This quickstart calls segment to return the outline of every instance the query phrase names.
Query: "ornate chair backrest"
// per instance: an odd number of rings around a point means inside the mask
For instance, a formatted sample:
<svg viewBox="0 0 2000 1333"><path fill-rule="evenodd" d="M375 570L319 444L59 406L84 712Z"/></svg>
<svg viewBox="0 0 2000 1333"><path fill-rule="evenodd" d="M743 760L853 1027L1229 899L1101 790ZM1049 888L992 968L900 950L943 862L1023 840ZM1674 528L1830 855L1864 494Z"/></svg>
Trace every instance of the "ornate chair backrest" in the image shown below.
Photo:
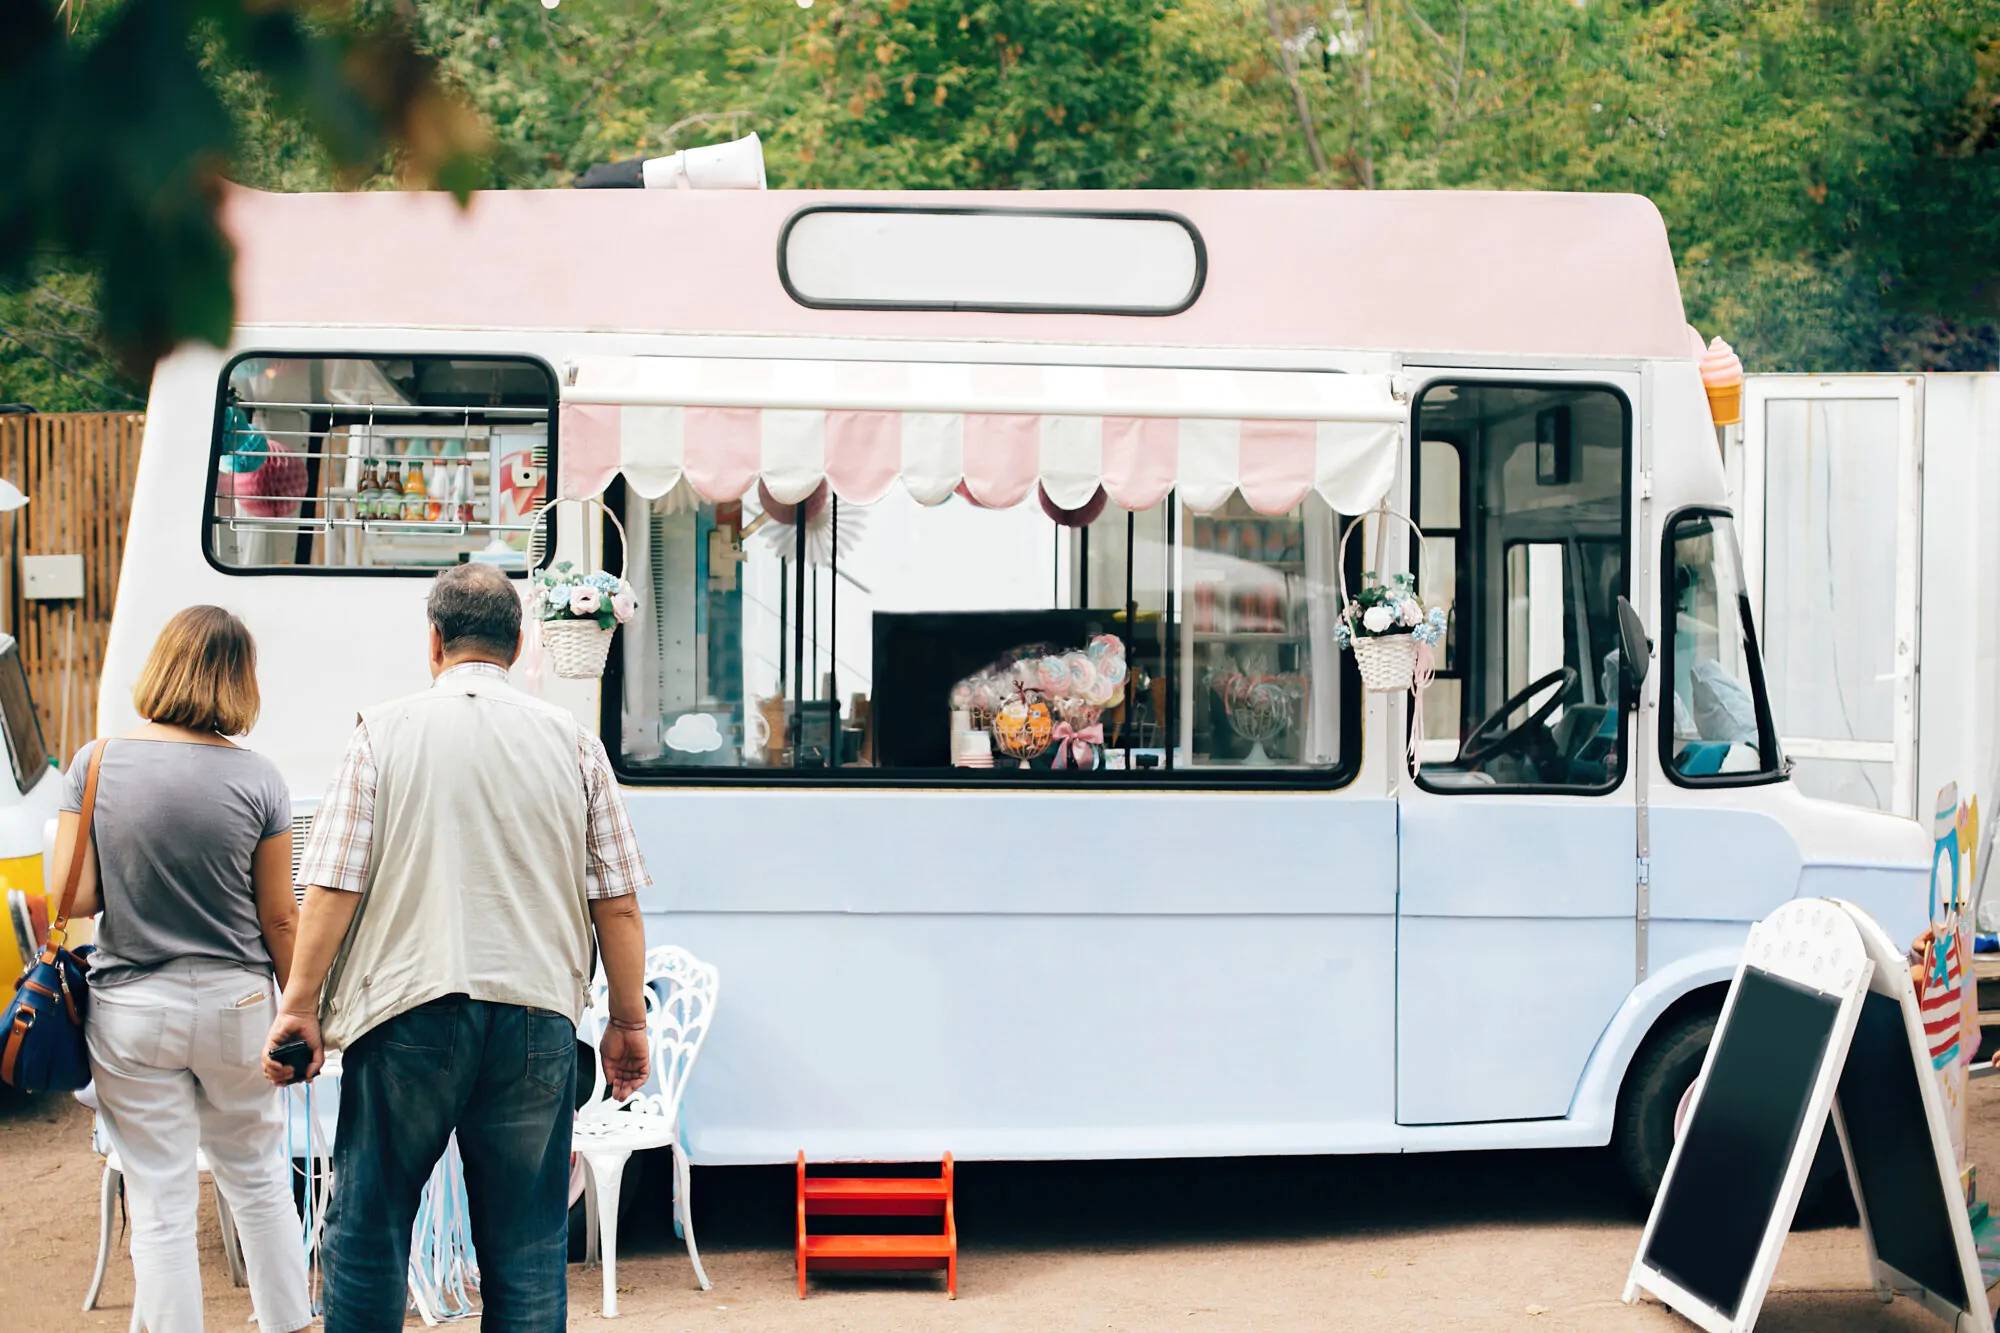
<svg viewBox="0 0 2000 1333"><path fill-rule="evenodd" d="M645 997L652 1076L643 1090L622 1105L609 1100L601 1062L594 1055L608 1015L608 983L600 971L590 990L589 1007L579 1028L579 1037L592 1048L592 1095L578 1115L637 1113L676 1118L689 1076L708 1032L719 993L719 971L676 946L661 946L646 953Z"/></svg>

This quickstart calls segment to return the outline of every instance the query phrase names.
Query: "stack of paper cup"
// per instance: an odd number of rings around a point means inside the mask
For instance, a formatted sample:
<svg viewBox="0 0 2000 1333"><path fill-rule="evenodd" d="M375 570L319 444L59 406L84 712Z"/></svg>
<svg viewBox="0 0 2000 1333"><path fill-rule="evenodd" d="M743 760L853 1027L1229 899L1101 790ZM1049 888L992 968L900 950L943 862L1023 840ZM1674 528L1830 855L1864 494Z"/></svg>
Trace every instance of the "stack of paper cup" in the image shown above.
<svg viewBox="0 0 2000 1333"><path fill-rule="evenodd" d="M1741 403L1744 375L1742 364L1730 345L1718 336L1710 341L1700 359L1700 370L1714 425L1721 426L1736 424L1742 420Z"/></svg>
<svg viewBox="0 0 2000 1333"><path fill-rule="evenodd" d="M993 767L993 759L990 733L982 730L969 730L957 736L956 764L963 767L989 769Z"/></svg>
<svg viewBox="0 0 2000 1333"><path fill-rule="evenodd" d="M952 709L950 717L949 752L953 766L961 765L963 749L962 737L971 730L971 715L969 709Z"/></svg>

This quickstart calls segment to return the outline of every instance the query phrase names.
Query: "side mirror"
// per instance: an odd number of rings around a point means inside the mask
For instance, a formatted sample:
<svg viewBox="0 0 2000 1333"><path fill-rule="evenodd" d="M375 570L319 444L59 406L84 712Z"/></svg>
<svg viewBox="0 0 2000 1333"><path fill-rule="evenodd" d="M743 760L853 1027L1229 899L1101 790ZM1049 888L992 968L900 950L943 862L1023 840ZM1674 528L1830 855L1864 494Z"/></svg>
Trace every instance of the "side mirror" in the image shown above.
<svg viewBox="0 0 2000 1333"><path fill-rule="evenodd" d="M1628 598L1621 595L1616 600L1616 611L1620 648L1620 671L1627 691L1635 697L1645 680L1649 669L1652 643L1645 633L1641 617Z"/></svg>

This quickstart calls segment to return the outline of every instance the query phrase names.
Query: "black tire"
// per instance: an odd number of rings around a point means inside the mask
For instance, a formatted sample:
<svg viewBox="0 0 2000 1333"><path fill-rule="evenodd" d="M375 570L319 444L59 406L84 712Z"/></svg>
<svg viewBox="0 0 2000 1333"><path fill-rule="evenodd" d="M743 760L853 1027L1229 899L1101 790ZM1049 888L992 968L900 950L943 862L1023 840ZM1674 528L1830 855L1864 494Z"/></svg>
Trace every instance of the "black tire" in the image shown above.
<svg viewBox="0 0 2000 1333"><path fill-rule="evenodd" d="M1614 1129L1614 1144L1628 1181L1640 1205L1649 1210L1662 1182L1674 1143L1674 1117L1683 1096L1700 1071L1716 1027L1717 1015L1709 1011L1687 1015L1653 1034L1629 1070L1620 1097Z"/></svg>
<svg viewBox="0 0 2000 1333"><path fill-rule="evenodd" d="M1698 1075L1713 1037L1718 1015L1704 1012L1690 1015L1654 1034L1633 1064L1621 1094L1614 1140L1627 1179L1641 1208L1650 1209L1663 1178L1674 1143L1674 1118L1684 1093ZM1830 1120L1824 1127L1795 1217L1799 1225L1838 1225L1853 1222L1855 1211L1836 1134Z"/></svg>
<svg viewBox="0 0 2000 1333"><path fill-rule="evenodd" d="M1837 1134L1830 1118L1825 1126L1794 1217L1794 1229L1815 1227L1852 1225L1858 1221L1858 1214L1847 1177L1845 1161L1840 1148Z"/></svg>

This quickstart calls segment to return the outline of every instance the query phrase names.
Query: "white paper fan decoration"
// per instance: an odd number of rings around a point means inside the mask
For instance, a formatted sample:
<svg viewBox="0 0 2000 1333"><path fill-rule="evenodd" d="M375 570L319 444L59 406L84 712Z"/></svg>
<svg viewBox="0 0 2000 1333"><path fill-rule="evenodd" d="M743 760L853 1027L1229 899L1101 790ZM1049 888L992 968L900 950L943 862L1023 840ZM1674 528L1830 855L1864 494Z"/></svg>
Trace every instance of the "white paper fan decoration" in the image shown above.
<svg viewBox="0 0 2000 1333"><path fill-rule="evenodd" d="M834 516L837 509L839 555L844 561L858 546L866 526L866 509L834 498L829 503L823 504L806 521L806 556L811 565L824 567L834 565ZM764 514L757 523L757 534L781 558L793 558L797 551L797 533L793 525Z"/></svg>

